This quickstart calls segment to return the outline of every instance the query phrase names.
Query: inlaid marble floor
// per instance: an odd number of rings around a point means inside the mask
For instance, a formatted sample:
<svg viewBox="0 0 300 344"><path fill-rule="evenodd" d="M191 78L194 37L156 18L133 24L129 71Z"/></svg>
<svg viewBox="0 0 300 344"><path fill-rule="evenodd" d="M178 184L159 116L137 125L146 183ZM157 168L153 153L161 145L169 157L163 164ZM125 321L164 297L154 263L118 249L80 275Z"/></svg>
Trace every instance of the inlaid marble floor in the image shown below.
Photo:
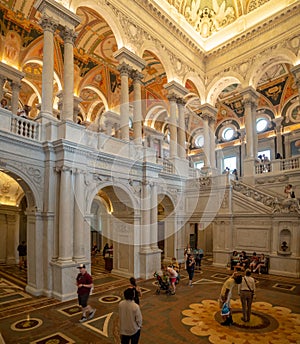
<svg viewBox="0 0 300 344"><path fill-rule="evenodd" d="M181 280L177 287L176 295L168 295L163 289L158 295L156 292L158 288L156 280L138 281L143 293L141 301L141 307L144 321L140 343L150 344L171 343L183 343L250 344L254 343L279 344L291 343L300 344L300 280L268 275L255 275L257 282L257 297L253 305L253 314L250 322L246 324L241 321L241 305L235 289L232 300L234 325L226 327L220 325L221 319L217 300L222 284L232 272L225 269L215 268L208 265L203 267L203 271L196 271L192 289L187 284L187 276L185 271L181 271ZM81 315L76 299L66 302L61 302L43 297L35 298L25 292L22 280L7 280L4 268L0 267L0 332L5 344L54 344L79 343L83 344L110 343L119 343L118 322L118 304L122 297L124 289L128 286L128 280L106 272L100 267L93 267L93 273L95 284L94 291L90 298L90 304L97 309L95 317L83 324L79 323Z"/></svg>

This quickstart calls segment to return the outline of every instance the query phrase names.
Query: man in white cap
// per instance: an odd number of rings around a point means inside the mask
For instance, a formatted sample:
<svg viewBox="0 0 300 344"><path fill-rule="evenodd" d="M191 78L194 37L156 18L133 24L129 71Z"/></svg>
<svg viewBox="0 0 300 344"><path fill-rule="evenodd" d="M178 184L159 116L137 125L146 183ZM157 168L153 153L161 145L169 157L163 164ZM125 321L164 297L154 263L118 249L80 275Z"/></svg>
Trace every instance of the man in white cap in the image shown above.
<svg viewBox="0 0 300 344"><path fill-rule="evenodd" d="M87 272L85 264L81 264L76 268L80 269L80 271L77 276L76 281L76 282L78 289L77 291L78 295L78 300L79 304L82 308L82 317L79 322L83 322L88 319L92 319L96 311L96 309L92 309L92 308L89 304L88 306L88 301L91 289L93 285L93 281L91 275ZM89 313L88 318L87 315L87 310Z"/></svg>

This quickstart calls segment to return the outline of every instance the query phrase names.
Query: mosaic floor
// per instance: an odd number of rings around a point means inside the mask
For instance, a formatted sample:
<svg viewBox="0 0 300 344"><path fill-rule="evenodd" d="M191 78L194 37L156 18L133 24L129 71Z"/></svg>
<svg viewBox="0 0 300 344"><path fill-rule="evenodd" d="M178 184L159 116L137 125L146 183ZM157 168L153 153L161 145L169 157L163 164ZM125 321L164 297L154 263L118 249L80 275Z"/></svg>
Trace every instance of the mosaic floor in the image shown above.
<svg viewBox="0 0 300 344"><path fill-rule="evenodd" d="M181 272L181 280L177 287L176 295L168 295L163 289L157 294L158 285L156 280L139 281L142 291L141 307L144 321L140 343L150 344L172 343L258 344L283 344L287 343L300 344L300 280L266 275L255 275L257 283L257 297L253 304L253 310L251 319L249 323L242 322L241 306L236 290L234 290L232 302L234 324L229 327L220 326L221 318L217 300L222 284L231 272L225 269L218 269L211 266L203 266L203 270L196 272L192 289L187 284L187 277L185 271ZM55 344L78 343L86 344L107 343L120 343L118 329L118 304L128 283L126 279L107 273L101 268L94 267L92 271L95 283L94 291L90 298L90 304L97 309L95 317L81 324L79 321L81 314L76 300L61 302L43 297L35 298L27 294L24 290L26 276L22 279L8 280L4 269L0 268L0 344L2 339L7 344Z"/></svg>

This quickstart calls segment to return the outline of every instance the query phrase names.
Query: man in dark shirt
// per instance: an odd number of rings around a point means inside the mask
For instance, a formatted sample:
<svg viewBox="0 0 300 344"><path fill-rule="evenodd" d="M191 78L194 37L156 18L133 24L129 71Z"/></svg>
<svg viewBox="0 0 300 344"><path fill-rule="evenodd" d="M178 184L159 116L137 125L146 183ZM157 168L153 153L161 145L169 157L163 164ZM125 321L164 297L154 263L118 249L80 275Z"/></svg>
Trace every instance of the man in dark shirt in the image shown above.
<svg viewBox="0 0 300 344"><path fill-rule="evenodd" d="M78 275L77 274L76 282L78 289L77 291L78 295L78 300L79 304L82 308L82 317L79 322L83 322L88 319L92 319L96 311L96 309L92 309L92 308L89 304L88 306L88 301L91 289L93 285L93 281L91 275L87 272L86 267L84 264L80 264L77 268L81 270L80 271ZM86 313L88 310L89 314L88 318L87 319Z"/></svg>

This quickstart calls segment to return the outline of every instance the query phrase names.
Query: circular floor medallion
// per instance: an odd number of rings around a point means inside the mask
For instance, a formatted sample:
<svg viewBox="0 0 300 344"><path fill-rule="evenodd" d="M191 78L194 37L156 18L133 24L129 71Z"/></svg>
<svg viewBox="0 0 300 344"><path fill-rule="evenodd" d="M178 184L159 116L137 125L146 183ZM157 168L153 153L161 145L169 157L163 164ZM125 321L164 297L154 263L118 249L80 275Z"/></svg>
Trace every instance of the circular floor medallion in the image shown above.
<svg viewBox="0 0 300 344"><path fill-rule="evenodd" d="M100 298L99 297L99 302L106 303L116 303L120 301L121 299L121 298L115 295L107 295L105 296L104 296Z"/></svg>
<svg viewBox="0 0 300 344"><path fill-rule="evenodd" d="M237 329L235 330L250 331L255 332L255 330L259 330L260 333L269 332L275 330L279 326L278 321L274 318L264 313L256 311L253 311L249 322L245 322L242 320L243 314L241 309L233 309L232 311L233 325L230 327ZM219 310L215 315L215 320L221 323L223 321Z"/></svg>
<svg viewBox="0 0 300 344"><path fill-rule="evenodd" d="M268 302L256 301L252 303L252 315L249 323L242 322L242 309L240 300L231 300L231 304L233 321L233 325L225 326L221 326L222 318L220 312L219 302L215 300L209 300L205 299L198 303L190 304L188 309L182 311L183 318L181 320L184 325L186 325L190 332L199 337L206 337L210 343L216 344L225 343L253 344L262 343L262 337L264 344L287 343L300 343L300 334L299 330L300 318L300 314L294 313L288 308L279 306L274 306Z"/></svg>
<svg viewBox="0 0 300 344"><path fill-rule="evenodd" d="M38 327L43 323L42 320L34 318L29 318L21 320L20 320L16 322L11 325L11 329L15 331L25 331L35 329Z"/></svg>

